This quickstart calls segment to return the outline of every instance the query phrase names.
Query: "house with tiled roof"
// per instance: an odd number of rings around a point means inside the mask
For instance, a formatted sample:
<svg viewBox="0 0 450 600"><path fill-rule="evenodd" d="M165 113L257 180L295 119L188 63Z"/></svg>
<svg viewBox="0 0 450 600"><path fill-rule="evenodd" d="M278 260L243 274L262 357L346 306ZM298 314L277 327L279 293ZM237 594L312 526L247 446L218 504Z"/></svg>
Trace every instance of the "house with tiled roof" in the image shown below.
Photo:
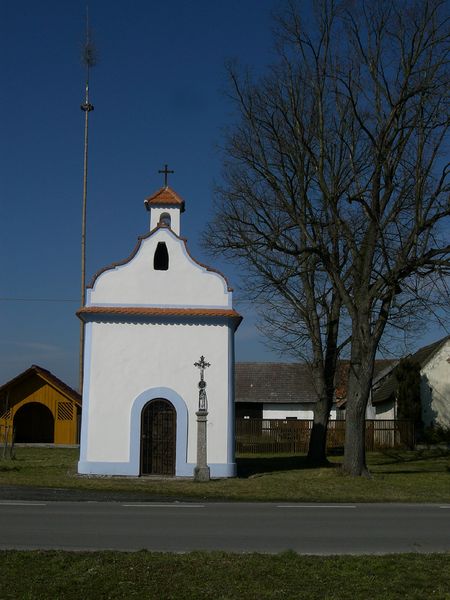
<svg viewBox="0 0 450 600"><path fill-rule="evenodd" d="M189 253L185 239L181 237L181 216L185 209L185 202L170 186L166 185L144 201L150 216L150 232L140 237L130 257L106 267L96 274L87 289L85 305L76 313L85 324L83 409L78 470L80 474L193 476L197 461L198 412L207 412L207 438L207 460L211 477L235 476L234 441L234 334L242 318L233 308L232 291L225 277L219 272L196 261ZM214 402L207 403L208 390L214 390Z"/></svg>
<svg viewBox="0 0 450 600"><path fill-rule="evenodd" d="M308 419L312 418L312 412L318 399L314 386L310 368L307 364L297 363L242 362L236 364L235 376L236 380L236 417L239 418Z"/></svg>
<svg viewBox="0 0 450 600"><path fill-rule="evenodd" d="M420 366L421 386L422 420L425 426L438 425L445 427L450 427L450 336L447 336L421 348L408 357ZM395 363L391 368L380 374L378 378L374 379L374 387L371 402L376 418L389 419L395 419L397 411L396 398L398 384L395 374Z"/></svg>
<svg viewBox="0 0 450 600"><path fill-rule="evenodd" d="M78 443L79 421L81 406L81 396L50 371L37 365L33 365L0 387L0 439L2 443L42 443L60 445L72 445Z"/></svg>
<svg viewBox="0 0 450 600"><path fill-rule="evenodd" d="M236 364L235 378L236 382L236 418L290 419L312 419L314 407L318 400L318 396L315 388L310 366L305 363L285 363L244 362ZM348 361L342 360L338 365L335 398L330 417L332 419L342 419L345 415L345 404L347 388L348 369L349 365ZM380 359L375 362L375 377L380 373L390 369L399 361L393 360ZM368 414L367 418L373 418L372 414Z"/></svg>

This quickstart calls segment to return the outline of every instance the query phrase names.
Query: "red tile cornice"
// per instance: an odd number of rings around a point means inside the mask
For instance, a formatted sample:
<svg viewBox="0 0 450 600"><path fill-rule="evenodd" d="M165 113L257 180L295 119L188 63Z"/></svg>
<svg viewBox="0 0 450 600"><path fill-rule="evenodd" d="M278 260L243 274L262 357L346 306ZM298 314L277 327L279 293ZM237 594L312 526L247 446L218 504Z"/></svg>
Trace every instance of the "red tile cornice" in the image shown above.
<svg viewBox="0 0 450 600"><path fill-rule="evenodd" d="M236 321L236 328L242 320L241 315L232 309L190 308L173 308L151 307L102 306L91 306L79 309L76 314L83 321L90 320L89 317L94 315L103 316L146 317L190 317L227 318Z"/></svg>

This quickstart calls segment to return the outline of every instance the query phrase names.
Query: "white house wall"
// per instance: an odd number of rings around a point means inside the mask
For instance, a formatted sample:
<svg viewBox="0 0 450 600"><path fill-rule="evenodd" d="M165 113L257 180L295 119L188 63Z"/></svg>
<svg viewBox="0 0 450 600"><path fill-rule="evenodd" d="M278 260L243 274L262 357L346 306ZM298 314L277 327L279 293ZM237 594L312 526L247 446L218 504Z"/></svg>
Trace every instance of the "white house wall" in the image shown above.
<svg viewBox="0 0 450 600"><path fill-rule="evenodd" d="M391 399L390 401L380 403L375 406L375 410L376 412L375 417L369 417L374 418L380 420L391 420L395 419L395 410L394 403Z"/></svg>
<svg viewBox="0 0 450 600"><path fill-rule="evenodd" d="M233 333L227 325L169 323L93 323L88 325L88 334L86 362L89 366L83 399L83 421L79 472L139 475L140 465L136 444L140 444L140 412L145 402L155 397L152 390L166 390L186 404L189 435L185 431L187 445L184 449L177 446L177 454L183 452L185 457L177 456L177 475L192 476L196 460L196 411L198 407L198 390L199 370L193 365L203 354L211 365L205 372L209 407L208 424L208 460L212 476L229 476L235 474L234 451L233 388L228 375L233 372L233 352L229 349ZM141 404L138 411L138 423L132 423L133 405L138 399ZM177 421L181 418L177 411Z"/></svg>
<svg viewBox="0 0 450 600"><path fill-rule="evenodd" d="M309 420L313 419L313 414L314 404L310 403L297 404L291 403L292 404L272 403L263 403L263 419L280 419L295 418L301 420ZM331 419L336 419L336 410L332 409L330 416Z"/></svg>
<svg viewBox="0 0 450 600"><path fill-rule="evenodd" d="M422 417L425 427L433 423L446 427L450 427L450 339L442 347L421 370L421 387L422 409Z"/></svg>
<svg viewBox="0 0 450 600"><path fill-rule="evenodd" d="M138 251L131 261L107 270L100 274L96 280L93 289L88 289L87 306L119 306L176 307L231 308L231 300L232 294L228 291L225 279L219 274L208 270L191 259L186 250L185 243L166 228L160 228L149 237L143 239ZM158 242L165 242L169 256L169 270L154 270L153 265L154 255Z"/></svg>

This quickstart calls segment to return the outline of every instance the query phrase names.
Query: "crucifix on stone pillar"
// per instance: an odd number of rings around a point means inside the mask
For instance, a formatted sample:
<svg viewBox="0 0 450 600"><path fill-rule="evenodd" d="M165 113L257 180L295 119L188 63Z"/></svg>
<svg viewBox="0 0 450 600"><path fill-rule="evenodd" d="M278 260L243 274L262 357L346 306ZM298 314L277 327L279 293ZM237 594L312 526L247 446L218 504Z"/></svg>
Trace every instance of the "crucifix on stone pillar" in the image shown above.
<svg viewBox="0 0 450 600"><path fill-rule="evenodd" d="M207 362L202 354L199 361L193 364L200 369L200 380L198 384L199 390L199 405L197 413L196 411L197 421L197 464L194 470L194 480L201 482L210 480L210 470L207 464L207 423L208 407L206 389L206 383L204 379L204 370L211 365Z"/></svg>

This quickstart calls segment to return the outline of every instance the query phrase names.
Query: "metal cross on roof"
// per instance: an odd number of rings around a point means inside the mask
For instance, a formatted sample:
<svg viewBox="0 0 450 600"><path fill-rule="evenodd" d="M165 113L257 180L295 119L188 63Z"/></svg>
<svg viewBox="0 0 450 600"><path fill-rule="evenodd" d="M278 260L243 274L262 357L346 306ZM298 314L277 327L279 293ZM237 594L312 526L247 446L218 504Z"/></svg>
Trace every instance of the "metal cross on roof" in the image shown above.
<svg viewBox="0 0 450 600"><path fill-rule="evenodd" d="M203 355L200 357L200 361L194 363L194 366L198 367L200 370L201 377L201 381L205 380L204 379L204 370L211 365L209 363L205 361L205 357Z"/></svg>
<svg viewBox="0 0 450 600"><path fill-rule="evenodd" d="M158 173L163 173L165 178L164 184L166 188L168 184L168 174L173 174L174 172L174 170L169 170L167 165L166 163L164 169L160 170L158 170Z"/></svg>

